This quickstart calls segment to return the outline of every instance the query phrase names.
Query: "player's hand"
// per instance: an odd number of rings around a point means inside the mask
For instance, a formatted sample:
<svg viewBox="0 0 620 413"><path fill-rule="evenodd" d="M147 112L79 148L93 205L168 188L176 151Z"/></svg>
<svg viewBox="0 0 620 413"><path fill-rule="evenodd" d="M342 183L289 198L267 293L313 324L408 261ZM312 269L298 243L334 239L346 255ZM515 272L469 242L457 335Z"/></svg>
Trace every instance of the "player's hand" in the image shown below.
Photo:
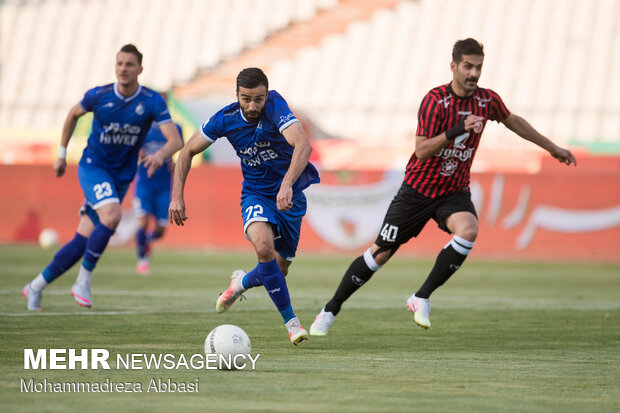
<svg viewBox="0 0 620 413"><path fill-rule="evenodd" d="M173 199L169 206L169 222L178 226L184 226L184 223L188 218L185 213L185 204L183 199L177 200L179 199Z"/></svg>
<svg viewBox="0 0 620 413"><path fill-rule="evenodd" d="M293 204L292 199L293 192L291 186L286 185L282 185L276 197L277 205L278 210L287 211L292 208Z"/></svg>
<svg viewBox="0 0 620 413"><path fill-rule="evenodd" d="M60 158L58 158L53 165L53 168L57 177L60 177L64 175L66 168L66 159Z"/></svg>
<svg viewBox="0 0 620 413"><path fill-rule="evenodd" d="M551 151L550 149L550 154L560 162L569 165L574 164L576 167L577 163L576 159L571 151L557 146L555 146Z"/></svg>
<svg viewBox="0 0 620 413"><path fill-rule="evenodd" d="M474 132L478 133L482 132L482 130L484 118L480 116L472 115L468 115L466 119L465 118L465 122L464 126L466 131L471 131L473 128Z"/></svg>
<svg viewBox="0 0 620 413"><path fill-rule="evenodd" d="M158 152L150 155L142 156L139 161L144 164L147 169L147 177L150 178L155 172L158 169L163 165L164 160L159 156Z"/></svg>

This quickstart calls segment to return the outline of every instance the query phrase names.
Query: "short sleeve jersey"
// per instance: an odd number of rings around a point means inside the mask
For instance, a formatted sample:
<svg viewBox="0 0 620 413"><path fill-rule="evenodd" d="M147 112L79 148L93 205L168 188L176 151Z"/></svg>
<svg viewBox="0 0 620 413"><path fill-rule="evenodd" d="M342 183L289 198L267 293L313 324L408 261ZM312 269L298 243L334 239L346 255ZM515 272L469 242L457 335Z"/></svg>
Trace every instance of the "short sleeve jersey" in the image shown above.
<svg viewBox="0 0 620 413"><path fill-rule="evenodd" d="M482 126L464 134L458 137L435 155L424 161L419 160L414 152L407 165L404 182L416 191L426 197L433 198L460 191L469 191L471 165L487 120L500 122L507 118L510 114L499 95L489 89L477 88L470 97L460 97L453 92L449 83L433 89L427 93L422 102L418 114L418 123L416 135L432 138L457 125L459 121L471 114L483 117Z"/></svg>
<svg viewBox="0 0 620 413"><path fill-rule="evenodd" d="M118 90L118 85L115 83L93 88L87 91L80 103L83 109L88 112L93 112L92 131L90 135L80 163L84 165L91 164L106 168L120 181L131 181L136 174L138 155L147 133L153 121L160 125L172 121L165 100L156 92L141 85L133 96L125 97Z"/></svg>
<svg viewBox="0 0 620 413"><path fill-rule="evenodd" d="M268 196L277 196L282 180L289 168L294 148L287 142L282 133L286 128L298 121L282 96L272 89L268 94L261 118L257 123L250 123L244 116L238 102L229 105L214 114L207 122L203 123L200 129L203 138L211 143L222 137L226 137L235 150L239 158L244 179L242 192L253 192ZM316 168L309 162L293 186L294 196L298 194L310 185L319 182L319 175Z"/></svg>

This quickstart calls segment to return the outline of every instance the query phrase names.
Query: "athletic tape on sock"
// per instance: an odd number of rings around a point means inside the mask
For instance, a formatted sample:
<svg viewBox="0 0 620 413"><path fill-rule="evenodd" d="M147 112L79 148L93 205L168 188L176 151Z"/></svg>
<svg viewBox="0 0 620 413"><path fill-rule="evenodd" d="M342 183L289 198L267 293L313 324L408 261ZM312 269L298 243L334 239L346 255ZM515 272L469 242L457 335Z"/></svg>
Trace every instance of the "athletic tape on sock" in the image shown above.
<svg viewBox="0 0 620 413"><path fill-rule="evenodd" d="M378 264L377 264L373 256L372 255L370 247L369 249L364 252L363 257L365 262L369 269L376 272L377 271L383 266Z"/></svg>
<svg viewBox="0 0 620 413"><path fill-rule="evenodd" d="M471 251L475 242L466 240L464 238L454 235L452 239L445 245L444 249L451 245L455 251L463 255L468 255Z"/></svg>

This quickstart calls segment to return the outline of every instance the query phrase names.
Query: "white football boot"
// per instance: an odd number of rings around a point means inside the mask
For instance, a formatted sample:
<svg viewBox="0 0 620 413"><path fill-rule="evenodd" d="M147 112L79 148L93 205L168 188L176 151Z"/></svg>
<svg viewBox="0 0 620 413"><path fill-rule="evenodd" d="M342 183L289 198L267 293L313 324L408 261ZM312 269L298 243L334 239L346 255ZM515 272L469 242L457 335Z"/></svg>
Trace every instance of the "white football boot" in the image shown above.
<svg viewBox="0 0 620 413"><path fill-rule="evenodd" d="M290 341L295 345L308 338L308 334L306 330L302 327L298 318L294 317L287 322L286 325L289 335Z"/></svg>
<svg viewBox="0 0 620 413"><path fill-rule="evenodd" d="M222 313L229 309L237 299L237 298L241 297L240 301L246 297L242 295L245 290L242 284L242 280L246 273L242 270L235 270L232 275L230 285L228 289L221 293L216 303L215 309L216 313Z"/></svg>
<svg viewBox="0 0 620 413"><path fill-rule="evenodd" d="M428 299L420 298L415 296L415 294L408 298L406 305L407 305L408 310L414 314L414 322L420 326L426 329L431 327L430 319L429 321L431 305Z"/></svg>
<svg viewBox="0 0 620 413"><path fill-rule="evenodd" d="M79 283L74 284L71 290L71 294L75 300L78 305L90 308L92 307L92 303L90 287L90 282L85 282L78 284Z"/></svg>
<svg viewBox="0 0 620 413"><path fill-rule="evenodd" d="M324 307L316 317L310 328L310 334L316 336L326 336L331 325L335 319L335 315L333 313L325 311Z"/></svg>
<svg viewBox="0 0 620 413"><path fill-rule="evenodd" d="M30 283L23 288L22 292L23 296L27 298L27 309L31 311L41 311L40 304L42 296L42 290L37 291L32 288Z"/></svg>

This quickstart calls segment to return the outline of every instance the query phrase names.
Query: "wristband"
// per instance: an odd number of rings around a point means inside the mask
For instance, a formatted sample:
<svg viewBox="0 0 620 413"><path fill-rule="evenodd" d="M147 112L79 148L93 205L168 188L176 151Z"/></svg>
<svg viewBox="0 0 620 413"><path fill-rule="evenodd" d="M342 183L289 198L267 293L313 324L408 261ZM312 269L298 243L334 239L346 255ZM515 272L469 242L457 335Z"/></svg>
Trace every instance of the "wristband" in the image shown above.
<svg viewBox="0 0 620 413"><path fill-rule="evenodd" d="M445 135L447 140L452 141L457 137L467 132L464 125L465 125L465 119L461 119L456 126L453 127L445 131Z"/></svg>
<svg viewBox="0 0 620 413"><path fill-rule="evenodd" d="M58 150L58 158L61 159L66 159L67 149L66 147L60 146Z"/></svg>

